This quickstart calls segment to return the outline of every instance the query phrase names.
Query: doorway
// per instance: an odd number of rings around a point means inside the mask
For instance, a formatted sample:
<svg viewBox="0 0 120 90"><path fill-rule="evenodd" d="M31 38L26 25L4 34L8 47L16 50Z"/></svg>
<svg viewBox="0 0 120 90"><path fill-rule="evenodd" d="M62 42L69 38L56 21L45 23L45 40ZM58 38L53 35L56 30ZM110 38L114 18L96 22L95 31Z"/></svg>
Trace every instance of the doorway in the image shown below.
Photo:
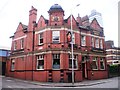
<svg viewBox="0 0 120 90"><path fill-rule="evenodd" d="M6 66L6 62L2 62L2 75L5 75Z"/></svg>
<svg viewBox="0 0 120 90"><path fill-rule="evenodd" d="M85 78L85 63L82 63L82 77Z"/></svg>
<svg viewBox="0 0 120 90"><path fill-rule="evenodd" d="M87 79L88 77L87 78L88 74L87 76L87 69L85 61L83 64L82 62L82 75L83 79Z"/></svg>
<svg viewBox="0 0 120 90"><path fill-rule="evenodd" d="M68 82L71 83L72 81L72 73L68 73Z"/></svg>

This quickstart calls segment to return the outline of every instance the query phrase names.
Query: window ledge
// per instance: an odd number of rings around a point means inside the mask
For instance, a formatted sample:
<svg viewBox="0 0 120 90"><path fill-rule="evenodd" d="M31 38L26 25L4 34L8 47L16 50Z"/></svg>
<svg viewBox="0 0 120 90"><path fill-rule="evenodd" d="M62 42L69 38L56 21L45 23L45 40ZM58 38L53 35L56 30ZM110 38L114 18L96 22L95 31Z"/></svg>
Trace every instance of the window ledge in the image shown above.
<svg viewBox="0 0 120 90"><path fill-rule="evenodd" d="M45 70L43 69L36 69L39 70Z"/></svg>
<svg viewBox="0 0 120 90"><path fill-rule="evenodd" d="M15 72L15 70L10 70L10 72Z"/></svg>
<svg viewBox="0 0 120 90"><path fill-rule="evenodd" d="M56 43L52 42L52 44L62 44L60 42Z"/></svg>
<svg viewBox="0 0 120 90"><path fill-rule="evenodd" d="M11 50L13 51L11 52L24 52L24 48L22 49Z"/></svg>
<svg viewBox="0 0 120 90"><path fill-rule="evenodd" d="M104 69L99 69L102 70L106 70Z"/></svg>
<svg viewBox="0 0 120 90"><path fill-rule="evenodd" d="M86 45L81 45L81 47L86 47Z"/></svg>
<svg viewBox="0 0 120 90"><path fill-rule="evenodd" d="M92 69L93 71L97 71L99 69Z"/></svg>
<svg viewBox="0 0 120 90"><path fill-rule="evenodd" d="M74 69L73 70L79 70L78 69L78 68ZM72 69L73 68L69 68L69 70L72 70Z"/></svg>
<svg viewBox="0 0 120 90"><path fill-rule="evenodd" d="M51 69L54 70L61 70L59 69Z"/></svg>
<svg viewBox="0 0 120 90"><path fill-rule="evenodd" d="M37 45L40 46L45 45L42 43L40 44Z"/></svg>

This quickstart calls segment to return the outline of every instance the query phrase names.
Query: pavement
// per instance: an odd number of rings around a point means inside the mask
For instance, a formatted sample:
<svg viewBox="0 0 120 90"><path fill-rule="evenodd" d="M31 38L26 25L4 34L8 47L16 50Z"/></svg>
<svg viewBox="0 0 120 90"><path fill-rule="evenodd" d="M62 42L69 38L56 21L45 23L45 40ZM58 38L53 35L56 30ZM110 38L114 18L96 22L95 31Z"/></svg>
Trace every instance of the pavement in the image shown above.
<svg viewBox="0 0 120 90"><path fill-rule="evenodd" d="M39 85L43 86L56 87L75 87L86 86L90 86L100 84L102 84L110 81L111 80L107 80L103 79L105 80L95 80L89 81L91 80L87 80L80 82L75 82L74 84L72 83L59 83L47 82L48 83L42 82L44 83L38 82L34 82L34 81L30 83Z"/></svg>
<svg viewBox="0 0 120 90"><path fill-rule="evenodd" d="M86 86L90 86L100 84L106 83L111 81L113 80L109 78L108 79L94 80L86 80L79 82L75 82L74 84L70 83L63 83L59 82L61 83L47 82L39 82L35 81L23 80L10 77L6 77L6 78L13 79L17 81L18 79L18 81L22 81L27 83L31 83L31 84L43 86L54 87L75 87ZM117 78L119 77L115 77L112 79L116 78ZM2 77L4 77L3 75Z"/></svg>

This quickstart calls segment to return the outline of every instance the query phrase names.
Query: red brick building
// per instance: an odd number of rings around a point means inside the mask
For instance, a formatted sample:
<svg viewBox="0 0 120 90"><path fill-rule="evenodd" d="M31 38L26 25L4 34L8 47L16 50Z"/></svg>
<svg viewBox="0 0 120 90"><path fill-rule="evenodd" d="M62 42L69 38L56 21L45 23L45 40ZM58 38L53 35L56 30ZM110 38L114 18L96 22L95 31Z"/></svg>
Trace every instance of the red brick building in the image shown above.
<svg viewBox="0 0 120 90"><path fill-rule="evenodd" d="M69 41L70 25L71 25L70 20L70 16L66 19L64 19L64 11L60 5L56 4L52 6L51 6L48 12L49 16L48 20L41 16L40 17L37 23L36 22L37 14L37 10L33 6L29 12L29 21L28 25L23 25L25 24L19 23L19 24L16 31L12 37L12 44L11 51L10 60L7 61L7 76L29 80L33 80L43 82L71 82L71 78L72 76L71 72L72 68L71 49L71 45ZM98 23L96 19L94 19L90 24L88 16L86 16L82 18L78 15L77 19L75 19L73 15L72 18L73 27L74 49L74 64L75 82L81 81L85 79L98 79L107 78L107 71L106 64L104 38L104 34L103 29Z"/></svg>
<svg viewBox="0 0 120 90"><path fill-rule="evenodd" d="M11 50L7 47L0 47L0 75L5 75L6 71L6 62L9 56L9 51Z"/></svg>
<svg viewBox="0 0 120 90"><path fill-rule="evenodd" d="M114 42L111 40L109 40L105 42L106 46L106 52L107 56L106 54L107 64L111 65L120 64L120 47L116 47L114 46Z"/></svg>

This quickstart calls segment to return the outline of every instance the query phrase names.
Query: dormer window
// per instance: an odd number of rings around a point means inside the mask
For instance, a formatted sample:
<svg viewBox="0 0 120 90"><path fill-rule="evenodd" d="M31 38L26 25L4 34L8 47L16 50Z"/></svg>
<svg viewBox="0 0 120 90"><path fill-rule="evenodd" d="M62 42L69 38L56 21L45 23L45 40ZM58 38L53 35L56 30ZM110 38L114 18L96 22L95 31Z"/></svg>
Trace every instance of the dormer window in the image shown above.
<svg viewBox="0 0 120 90"><path fill-rule="evenodd" d="M91 44L92 42L92 47L94 47L94 39L93 36L91 42L92 40Z"/></svg>
<svg viewBox="0 0 120 90"><path fill-rule="evenodd" d="M22 50L24 47L24 39L23 37L20 41L20 46Z"/></svg>
<svg viewBox="0 0 120 90"><path fill-rule="evenodd" d="M40 33L39 36L39 45L42 45L43 43L43 33Z"/></svg>
<svg viewBox="0 0 120 90"><path fill-rule="evenodd" d="M101 38L100 43L100 48L103 49L103 42Z"/></svg>
<svg viewBox="0 0 120 90"><path fill-rule="evenodd" d="M14 47L13 45L15 51L17 48L17 43L18 42L14 41Z"/></svg>
<svg viewBox="0 0 120 90"><path fill-rule="evenodd" d="M99 48L99 39L97 37L95 43L96 48Z"/></svg>

